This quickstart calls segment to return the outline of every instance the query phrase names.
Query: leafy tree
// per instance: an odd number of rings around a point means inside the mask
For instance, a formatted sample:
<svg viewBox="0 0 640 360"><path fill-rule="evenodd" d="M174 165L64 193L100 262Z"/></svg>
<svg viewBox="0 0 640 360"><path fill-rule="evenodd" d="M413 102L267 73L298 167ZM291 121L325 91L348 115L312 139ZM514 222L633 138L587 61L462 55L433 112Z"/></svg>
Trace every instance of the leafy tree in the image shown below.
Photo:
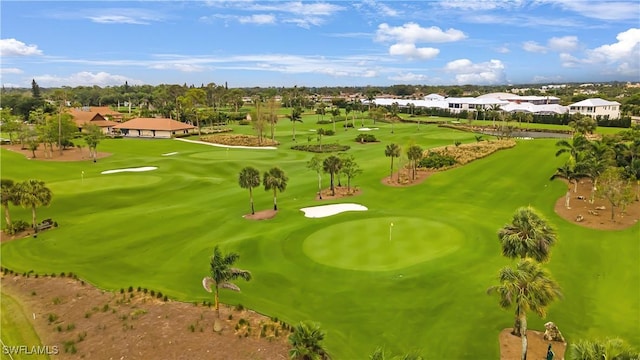
<svg viewBox="0 0 640 360"><path fill-rule="evenodd" d="M273 190L273 200L274 210L278 210L277 207L277 202L276 200L278 191L282 192L286 189L288 178L285 174L283 170L278 167L273 167L268 171L264 173L263 180L263 184L266 191Z"/></svg>
<svg viewBox="0 0 640 360"><path fill-rule="evenodd" d="M388 178L392 179L394 158L400 157L401 153L401 149L399 145L398 145L394 143L387 145L385 149L385 156L391 158L390 177ZM398 178L398 183L399 181L399 176Z"/></svg>
<svg viewBox="0 0 640 360"><path fill-rule="evenodd" d="M195 115L196 123L198 130L198 135L201 136L201 129L198 108L200 106L206 105L207 95L205 89L191 88L182 96L178 97L177 100L183 107L187 113L191 113Z"/></svg>
<svg viewBox="0 0 640 360"><path fill-rule="evenodd" d="M577 133L582 134L592 134L596 130L597 124L596 120L587 115L575 114L575 115L568 125L574 129Z"/></svg>
<svg viewBox="0 0 640 360"><path fill-rule="evenodd" d="M423 150L420 146L416 145L411 145L407 150L407 156L409 160L412 171L412 179L415 180L416 172L418 164L422 158L423 156Z"/></svg>
<svg viewBox="0 0 640 360"><path fill-rule="evenodd" d="M333 196L335 196L334 176L341 170L342 166L342 162L340 158L334 155L332 155L324 159L323 164L323 171L330 174L330 186Z"/></svg>
<svg viewBox="0 0 640 360"><path fill-rule="evenodd" d="M263 111L263 99L259 96L254 96L253 100L255 108L250 114L251 120L253 127L256 131L258 136L259 144L262 144L262 140L264 136L264 133L266 124L266 120Z"/></svg>
<svg viewBox="0 0 640 360"><path fill-rule="evenodd" d="M634 350L622 340L618 338L610 338L603 340L580 340L570 345L568 351L571 359L578 360L632 360L640 358L640 352Z"/></svg>
<svg viewBox="0 0 640 360"><path fill-rule="evenodd" d="M35 99L40 99L41 97L41 93L39 85L36 83L35 79L32 79L31 88L32 97Z"/></svg>
<svg viewBox="0 0 640 360"><path fill-rule="evenodd" d="M64 154L63 153L62 140L62 115L64 111L66 104L68 95L66 91L61 89L54 90L54 97L58 102L58 115L57 113L58 121L58 144L60 155Z"/></svg>
<svg viewBox="0 0 640 360"><path fill-rule="evenodd" d="M52 199L52 191L46 186L44 182L40 180L31 179L20 183L16 184L16 194L18 202L20 205L26 208L31 208L32 212L32 226L34 230L37 230L36 223L37 225L36 216L36 208L42 206L48 206Z"/></svg>
<svg viewBox="0 0 640 360"><path fill-rule="evenodd" d="M89 155L93 158L93 162L96 162L97 154L97 147L101 141L105 136L105 135L101 128L93 124L89 124L84 126L84 138L87 145L89 149Z"/></svg>
<svg viewBox="0 0 640 360"><path fill-rule="evenodd" d="M632 201L634 197L632 185L631 185L629 180L624 178L624 171L622 168L612 167L608 167L599 178L599 182L600 184L597 190L597 194L609 201L611 210L611 220L615 220L615 208L619 207L623 208Z"/></svg>
<svg viewBox="0 0 640 360"><path fill-rule="evenodd" d="M316 171L318 178L318 193L319 199L322 199L322 183L321 174L323 167L323 161L319 155L314 155L307 163L307 167L311 170Z"/></svg>
<svg viewBox="0 0 640 360"><path fill-rule="evenodd" d="M13 137L16 133L20 131L21 126L21 122L17 116L12 115L10 109L2 108L0 111L0 128L3 134L8 134L10 143L13 144Z"/></svg>
<svg viewBox="0 0 640 360"><path fill-rule="evenodd" d="M340 115L341 113L340 108L336 107L331 110L332 119L333 127L334 134L336 130L336 120Z"/></svg>
<svg viewBox="0 0 640 360"><path fill-rule="evenodd" d="M512 221L501 228L498 233L498 237L501 244L502 252L503 256L513 259L518 258L523 259L528 257L540 262L544 262L548 261L550 254L550 248L557 242L555 231L548 223L546 219L531 207L519 207L512 217Z"/></svg>
<svg viewBox="0 0 640 360"><path fill-rule="evenodd" d="M362 169L359 166L355 161L354 155L346 155L341 158L342 164L341 173L347 177L347 191L350 192L351 190L351 179L362 173Z"/></svg>
<svg viewBox="0 0 640 360"><path fill-rule="evenodd" d="M12 224L9 209L9 204L18 205L19 201L16 184L10 179L2 178L0 181L0 202L3 207L4 212L5 216L5 220L7 228L10 228L11 224Z"/></svg>
<svg viewBox="0 0 640 360"><path fill-rule="evenodd" d="M394 131L394 124L396 121L397 116L400 111L398 102L393 102L389 109L389 120L391 124L391 132L393 135Z"/></svg>
<svg viewBox="0 0 640 360"><path fill-rule="evenodd" d="M270 126L270 130L271 140L275 140L275 127L278 121L278 109L280 108L280 104L276 100L275 95L269 98L267 102L267 111L268 109L267 118Z"/></svg>
<svg viewBox="0 0 640 360"><path fill-rule="evenodd" d="M527 354L527 313L533 311L541 317L545 317L547 308L552 302L562 296L559 285L551 278L549 273L545 270L537 263L531 259L523 259L518 262L515 268L507 266L500 270L499 275L500 285L493 286L488 289L488 294L498 294L499 298L499 305L505 309L509 309L515 305L515 310L516 325L512 334L522 337L522 354L521 359L526 360Z"/></svg>
<svg viewBox="0 0 640 360"><path fill-rule="evenodd" d="M292 360L328 360L331 358L324 347L323 342L325 335L318 324L307 322L301 322L295 326L292 334L288 338L292 348L289 352L290 358Z"/></svg>
<svg viewBox="0 0 640 360"><path fill-rule="evenodd" d="M240 288L235 284L231 282L238 279L242 279L246 281L250 281L252 277L251 273L248 271L232 267L239 258L238 254L232 252L227 254L222 253L218 245L216 245L212 256L210 260L210 270L211 276L203 278L203 287L209 292L215 292L215 298L214 303L218 318L220 317L219 306L219 289L221 288L228 289L233 291L240 292Z"/></svg>
<svg viewBox="0 0 640 360"><path fill-rule="evenodd" d="M253 167L249 166L242 169L239 174L239 184L241 188L249 189L250 198L251 214L255 214L254 206L254 202L252 193L252 189L260 185L260 171Z"/></svg>
<svg viewBox="0 0 640 360"><path fill-rule="evenodd" d="M293 141L296 141L295 130L295 126L296 122L302 122L302 110L300 107L296 107L292 109L291 114L287 116L292 123L292 137Z"/></svg>

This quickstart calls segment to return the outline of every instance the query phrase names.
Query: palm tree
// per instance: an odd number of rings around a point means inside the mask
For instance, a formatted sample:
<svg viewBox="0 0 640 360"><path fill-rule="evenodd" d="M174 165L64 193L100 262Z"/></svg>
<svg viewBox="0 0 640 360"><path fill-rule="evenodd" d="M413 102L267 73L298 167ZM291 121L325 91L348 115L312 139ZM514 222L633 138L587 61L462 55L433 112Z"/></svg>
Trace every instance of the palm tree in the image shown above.
<svg viewBox="0 0 640 360"><path fill-rule="evenodd" d="M407 156L410 162L410 164L412 171L412 179L415 180L416 171L418 163L422 158L423 156L423 150L420 146L416 145L411 145L407 150Z"/></svg>
<svg viewBox="0 0 640 360"><path fill-rule="evenodd" d="M550 249L557 241L555 232L546 219L531 207L519 207L513 215L512 222L505 225L498 231L498 236L502 249L502 254L510 259L519 258L523 259L527 257L532 258L539 262L545 262L549 259L550 253Z"/></svg>
<svg viewBox="0 0 640 360"><path fill-rule="evenodd" d="M397 355L391 358L391 360L423 360L423 357L417 353L413 352L415 353L409 353L401 355ZM378 347L374 352L373 354L369 356L369 360L383 360L387 359L384 348Z"/></svg>
<svg viewBox="0 0 640 360"><path fill-rule="evenodd" d="M307 168L316 171L318 178L318 193L319 199L322 199L322 184L321 173L323 166L322 160L319 155L314 155L307 163Z"/></svg>
<svg viewBox="0 0 640 360"><path fill-rule="evenodd" d="M388 145L387 145L385 149L385 156L391 158L390 176L390 180L391 180L393 172L393 162L394 158L400 157L401 153L401 149L399 145L393 143Z"/></svg>
<svg viewBox="0 0 640 360"><path fill-rule="evenodd" d="M266 191L273 190L273 202L274 206L273 210L277 210L277 202L276 200L278 191L282 192L286 189L288 178L285 174L283 170L278 167L272 167L269 171L264 173L263 178L263 184Z"/></svg>
<svg viewBox="0 0 640 360"><path fill-rule="evenodd" d="M290 358L292 360L328 360L331 358L322 344L325 335L317 323L301 322L294 327L294 331L288 338L292 348L289 352Z"/></svg>
<svg viewBox="0 0 640 360"><path fill-rule="evenodd" d="M3 207L4 212L5 216L5 220L7 228L10 228L12 224L9 209L9 203L16 205L18 204L17 189L13 180L9 179L0 179L0 202Z"/></svg>
<svg viewBox="0 0 640 360"><path fill-rule="evenodd" d="M250 198L251 214L255 214L253 197L252 194L252 189L260 185L260 171L253 167L249 166L242 169L239 174L239 184L241 188L249 189Z"/></svg>
<svg viewBox="0 0 640 360"><path fill-rule="evenodd" d="M596 340L592 341L586 340L580 340L577 342L570 345L569 352L571 358L577 360L601 360L605 359L622 360L630 360L640 358L640 352L637 352L622 340L617 338L610 338L605 340Z"/></svg>
<svg viewBox="0 0 640 360"><path fill-rule="evenodd" d="M359 166L355 161L354 155L346 155L341 158L342 164L341 172L347 177L347 192L351 194L351 180L362 172L362 170Z"/></svg>
<svg viewBox="0 0 640 360"><path fill-rule="evenodd" d="M292 137L293 141L296 141L295 130L295 126L296 122L302 122L302 109L298 107L292 109L291 115L286 116L291 120L292 124Z"/></svg>
<svg viewBox="0 0 640 360"><path fill-rule="evenodd" d="M516 323L512 334L522 337L522 354L521 359L526 360L527 354L527 339L526 335L527 327L527 312L532 311L542 317L546 317L546 310L550 303L562 296L559 286L550 276L551 275L537 263L531 259L523 259L518 262L515 269L508 266L500 270L499 277L500 285L490 287L487 291L490 294L498 293L499 297L499 303L502 308L508 309L515 305L515 313Z"/></svg>
<svg viewBox="0 0 640 360"><path fill-rule="evenodd" d="M583 134L577 134L572 138L571 142L565 139L556 142L556 146L561 148L555 153L556 157L564 153L569 153L572 158L577 161L578 153L584 150L589 146L589 142Z"/></svg>
<svg viewBox="0 0 640 360"><path fill-rule="evenodd" d="M340 158L334 155L332 155L324 159L323 164L323 171L330 174L330 186L333 196L335 196L334 175L339 172L342 167L342 162Z"/></svg>
<svg viewBox="0 0 640 360"><path fill-rule="evenodd" d="M238 254L232 252L224 255L216 244L210 262L210 268L211 276L203 278L203 287L209 292L214 292L215 294L214 302L218 318L220 317L219 306L219 289L223 288L238 292L240 292L240 288L235 284L230 282L239 278L249 282L252 277L249 271L232 267L239 258Z"/></svg>
<svg viewBox="0 0 640 360"><path fill-rule="evenodd" d="M32 211L32 226L35 231L37 231L36 220L36 208L39 206L47 206L50 204L52 197L52 191L46 186L44 182L40 180L31 179L14 185L17 187L16 194L20 205L26 208L30 207Z"/></svg>
<svg viewBox="0 0 640 360"><path fill-rule="evenodd" d="M567 180L570 184L573 183L574 185L574 193L577 192L578 179L579 179L584 175L576 171L575 167L572 167L569 163L565 163L562 167L557 168L556 173L551 176L550 180L553 180L557 178L561 178Z"/></svg>

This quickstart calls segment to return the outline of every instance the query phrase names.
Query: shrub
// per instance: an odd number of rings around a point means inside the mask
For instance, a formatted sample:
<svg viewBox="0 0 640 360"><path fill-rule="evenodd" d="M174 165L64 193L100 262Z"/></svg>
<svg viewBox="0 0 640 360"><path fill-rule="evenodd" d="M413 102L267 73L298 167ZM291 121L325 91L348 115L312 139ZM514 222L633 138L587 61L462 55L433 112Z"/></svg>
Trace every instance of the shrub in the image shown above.
<svg viewBox="0 0 640 360"><path fill-rule="evenodd" d="M235 306L235 310L237 311L241 311L244 310L244 306L242 304L238 304Z"/></svg>
<svg viewBox="0 0 640 360"><path fill-rule="evenodd" d="M58 315L51 313L49 314L48 315L48 320L49 324L53 323L54 322L58 319Z"/></svg>
<svg viewBox="0 0 640 360"><path fill-rule="evenodd" d="M133 292L133 287L131 286L129 286L128 291L128 292L132 293L130 292Z"/></svg>
<svg viewBox="0 0 640 360"><path fill-rule="evenodd" d="M418 167L431 168L435 168L437 169L442 167L455 165L457 162L453 156L441 154L433 152L429 152L427 156L422 159L419 163Z"/></svg>
<svg viewBox="0 0 640 360"><path fill-rule="evenodd" d="M370 134L359 134L355 139L356 142L363 143L376 142L378 141L374 135Z"/></svg>
<svg viewBox="0 0 640 360"><path fill-rule="evenodd" d="M29 228L30 225L25 221L20 219L12 222L10 226L6 229L6 232L11 235L24 231Z"/></svg>
<svg viewBox="0 0 640 360"><path fill-rule="evenodd" d="M150 290L150 294L153 298L155 295L155 291L154 290Z"/></svg>

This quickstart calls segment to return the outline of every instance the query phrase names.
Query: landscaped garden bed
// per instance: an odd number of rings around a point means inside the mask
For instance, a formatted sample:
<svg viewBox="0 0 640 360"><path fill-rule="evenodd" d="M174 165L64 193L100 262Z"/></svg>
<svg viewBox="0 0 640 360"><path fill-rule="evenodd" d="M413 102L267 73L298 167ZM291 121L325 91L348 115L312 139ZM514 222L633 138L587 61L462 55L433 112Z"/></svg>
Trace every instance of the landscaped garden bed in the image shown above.
<svg viewBox="0 0 640 360"><path fill-rule="evenodd" d="M217 134L213 135L202 136L200 139L202 141L219 144L225 145L236 146L252 146L256 147L267 146L272 146L279 145L279 142L270 139L264 138L260 138L256 136L243 134Z"/></svg>

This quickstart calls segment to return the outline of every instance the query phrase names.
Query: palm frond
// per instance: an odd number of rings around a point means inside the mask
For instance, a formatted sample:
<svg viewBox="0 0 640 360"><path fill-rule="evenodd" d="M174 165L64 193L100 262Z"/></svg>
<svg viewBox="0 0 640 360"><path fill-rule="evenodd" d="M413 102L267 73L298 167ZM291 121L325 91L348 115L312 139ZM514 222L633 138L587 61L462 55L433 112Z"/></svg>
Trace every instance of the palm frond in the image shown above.
<svg viewBox="0 0 640 360"><path fill-rule="evenodd" d="M204 277L202 281L202 286L203 284L204 289L210 293L212 292L212 285L215 285L215 281L213 278L209 277Z"/></svg>
<svg viewBox="0 0 640 360"><path fill-rule="evenodd" d="M223 282L219 284L219 287L231 290L236 292L240 292L241 291L239 287L236 285L232 283L228 282Z"/></svg>

